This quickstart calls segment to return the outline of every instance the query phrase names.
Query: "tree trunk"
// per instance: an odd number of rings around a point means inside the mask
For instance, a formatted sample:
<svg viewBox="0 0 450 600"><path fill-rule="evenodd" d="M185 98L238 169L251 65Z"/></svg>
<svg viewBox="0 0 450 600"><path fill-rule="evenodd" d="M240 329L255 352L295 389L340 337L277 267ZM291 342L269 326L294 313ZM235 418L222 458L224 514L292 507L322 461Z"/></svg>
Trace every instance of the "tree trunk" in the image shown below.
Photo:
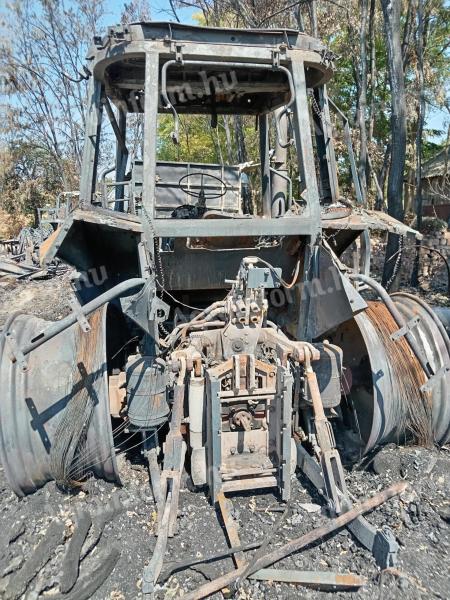
<svg viewBox="0 0 450 600"><path fill-rule="evenodd" d="M374 135L375 119L376 76L377 72L376 59L376 0L370 0L369 25L370 74L368 82L369 103L368 110L367 142L368 150L368 156L366 172L366 181L369 188L371 185L371 170L373 181L376 181L377 204L384 203L383 197L376 172L373 170L373 166L370 159L369 149Z"/></svg>
<svg viewBox="0 0 450 600"><path fill-rule="evenodd" d="M375 113L376 74L377 72L376 65L376 29L375 16L376 0L371 0L370 6L369 29L370 64L370 94L369 115L368 122L369 120L368 133L368 144L372 141L374 131Z"/></svg>
<svg viewBox="0 0 450 600"><path fill-rule="evenodd" d="M412 39L414 31L413 24L414 18L414 14L415 0L408 0L408 4L406 13L404 29L403 33L402 50L403 69L405 71L410 62L411 55L411 51Z"/></svg>
<svg viewBox="0 0 450 600"><path fill-rule="evenodd" d="M391 95L391 161L388 179L387 194L388 213L403 222L404 215L402 198L403 194L403 183L406 149L406 107L405 88L400 31L401 0L381 0L385 27L385 34L388 58L388 64Z"/></svg>
<svg viewBox="0 0 450 600"><path fill-rule="evenodd" d="M232 139L231 132L229 124L229 115L223 115L223 122L225 134L227 154L228 162L230 165L234 163L233 149L232 144Z"/></svg>
<svg viewBox="0 0 450 600"><path fill-rule="evenodd" d="M416 45L417 51L417 72L419 99L418 108L418 120L416 136L416 181L415 200L417 219L417 228L420 232L422 225L423 206L422 187L422 142L425 114L425 97L424 74L424 39L425 35L424 20L424 0L418 0L417 11L417 41ZM413 286L418 286L419 263L420 257L420 242L417 242L416 257L411 282Z"/></svg>
<svg viewBox="0 0 450 600"><path fill-rule="evenodd" d="M386 183L387 175L389 171L391 152L391 146L389 141L386 146L382 165L380 171L378 179L379 179L381 189L383 190L383 194L385 194L386 187Z"/></svg>
<svg viewBox="0 0 450 600"><path fill-rule="evenodd" d="M422 143L425 115L425 97L424 74L424 0L418 0L417 15L417 67L419 99L418 110L418 123L416 137L416 190L415 199L417 214L417 228L420 230L422 223L423 202L422 195Z"/></svg>
<svg viewBox="0 0 450 600"><path fill-rule="evenodd" d="M302 4L298 5L294 8L294 15L297 25L298 29L300 32L304 32L305 30L304 22L302 12Z"/></svg>
<svg viewBox="0 0 450 600"><path fill-rule="evenodd" d="M315 37L318 37L318 28L317 11L317 7L316 0L310 0L309 8L310 12L311 31L311 35Z"/></svg>
<svg viewBox="0 0 450 600"><path fill-rule="evenodd" d="M247 162L247 154L245 142L245 138L243 128L241 115L235 115L234 117L235 129L236 133L237 151L238 159L239 163L243 163Z"/></svg>
<svg viewBox="0 0 450 600"><path fill-rule="evenodd" d="M366 177L367 169L367 133L366 122L367 100L367 46L366 42L367 36L368 4L368 0L360 0L360 11L361 17L360 21L359 46L360 61L359 80L360 80L359 91L357 119L358 123L360 140L360 148L358 166L358 175L360 180L363 202L366 203L367 199L367 181Z"/></svg>

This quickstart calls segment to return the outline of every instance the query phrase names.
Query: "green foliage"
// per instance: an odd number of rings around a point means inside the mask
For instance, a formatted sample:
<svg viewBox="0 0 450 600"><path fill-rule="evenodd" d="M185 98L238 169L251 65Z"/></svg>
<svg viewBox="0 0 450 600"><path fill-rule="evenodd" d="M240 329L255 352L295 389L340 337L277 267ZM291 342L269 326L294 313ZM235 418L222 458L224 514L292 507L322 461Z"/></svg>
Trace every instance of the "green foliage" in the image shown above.
<svg viewBox="0 0 450 600"><path fill-rule="evenodd" d="M158 132L158 145L157 150L158 160L172 161L234 164L238 162L237 142L232 118L219 115L216 129L211 127L211 117L207 115L180 115L180 134L179 144L175 144L172 140L172 134L174 127L174 121L172 115L163 115L159 117ZM255 120L249 117L243 117L243 124L244 134L248 156L248 160L259 161L258 135L255 129ZM228 144L225 129L228 125L230 139Z"/></svg>
<svg viewBox="0 0 450 600"><path fill-rule="evenodd" d="M211 129L209 124L210 118L206 116L189 115L185 116L180 116L180 135L179 144L175 144L172 140L172 133L174 126L173 116L169 115L164 115L159 119L158 136L158 160L190 162L203 162L208 163L219 162L220 158L218 148L218 139L220 141L220 131Z"/></svg>
<svg viewBox="0 0 450 600"><path fill-rule="evenodd" d="M0 209L11 215L26 215L30 218L37 218L36 208L48 204L53 205L57 194L62 190L60 175L52 157L45 151L25 143L18 143L7 146L0 154Z"/></svg>

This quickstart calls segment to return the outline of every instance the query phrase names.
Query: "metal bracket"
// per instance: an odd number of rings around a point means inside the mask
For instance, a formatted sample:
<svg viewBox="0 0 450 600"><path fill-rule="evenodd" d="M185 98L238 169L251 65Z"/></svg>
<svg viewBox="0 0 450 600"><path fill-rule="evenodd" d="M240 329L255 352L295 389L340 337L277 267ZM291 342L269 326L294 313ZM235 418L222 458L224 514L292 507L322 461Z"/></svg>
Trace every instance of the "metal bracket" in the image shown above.
<svg viewBox="0 0 450 600"><path fill-rule="evenodd" d="M274 68L278 68L280 65L280 54L279 50L272 50L272 65Z"/></svg>
<svg viewBox="0 0 450 600"><path fill-rule="evenodd" d="M265 268L255 267L247 270L247 289L266 288L264 289L279 288L281 285L282 272L281 268Z"/></svg>
<svg viewBox="0 0 450 600"><path fill-rule="evenodd" d="M444 365L421 386L420 390L426 393L432 390L436 384L440 381L440 379L450 371L450 366Z"/></svg>
<svg viewBox="0 0 450 600"><path fill-rule="evenodd" d="M143 330L152 335L153 328L149 325L154 322L162 322L167 319L169 311L169 306L162 300L156 296L155 284L153 278L148 278L143 288L136 294L130 297L121 299L122 311L143 329Z"/></svg>
<svg viewBox="0 0 450 600"><path fill-rule="evenodd" d="M175 386L174 400L169 432L166 438L166 446L163 470L161 474L161 494L165 499L163 513L158 509L159 526L158 531L158 537L151 560L143 569L142 593L144 600L150 600L154 599L155 586L161 571L168 541L168 537L173 537L176 531L176 521L180 490L180 480L185 458L186 446L181 434L181 423L183 415L183 407L185 388L184 384Z"/></svg>
<svg viewBox="0 0 450 600"><path fill-rule="evenodd" d="M85 315L82 310L82 307L75 296L72 296L69 300L69 305L77 320L81 328L84 333L87 333L92 329Z"/></svg>
<svg viewBox="0 0 450 600"><path fill-rule="evenodd" d="M183 59L182 49L184 45L177 42L172 41L171 44L171 51L176 54L175 55L175 59L178 63L182 63Z"/></svg>
<svg viewBox="0 0 450 600"><path fill-rule="evenodd" d="M231 515L232 503L230 499L226 498L222 490L220 490L217 495L217 501L223 520L230 548L241 546L238 529L236 523ZM243 552L237 552L233 554L233 559L237 568L241 567L245 562L245 557Z"/></svg>
<svg viewBox="0 0 450 600"><path fill-rule="evenodd" d="M27 368L27 363L24 355L22 351L19 347L16 341L14 334L10 331L4 333L6 342L8 343L12 362L17 363L20 367L22 371L26 371L28 367Z"/></svg>
<svg viewBox="0 0 450 600"><path fill-rule="evenodd" d="M368 520L363 517L359 517L347 525L348 529L361 544L370 551L374 557L377 564L383 569L396 566L399 546L393 533L389 527L385 527L378 529L371 524Z"/></svg>
<svg viewBox="0 0 450 600"><path fill-rule="evenodd" d="M149 320L157 322L163 322L167 320L169 316L170 309L169 305L157 296L155 295L149 306Z"/></svg>
<svg viewBox="0 0 450 600"><path fill-rule="evenodd" d="M361 516L347 524L347 528L364 547L371 551L378 565L383 569L395 566L397 562L398 544L392 531L387 527L380 529L376 529L365 517ZM297 464L301 470L321 494L326 498L325 489L325 483L321 469L318 463L309 455L300 442L296 442L297 448Z"/></svg>
<svg viewBox="0 0 450 600"><path fill-rule="evenodd" d="M398 330L392 333L390 337L392 341L396 341L404 336L411 331L420 324L421 320L419 316L416 316L411 319L402 327Z"/></svg>

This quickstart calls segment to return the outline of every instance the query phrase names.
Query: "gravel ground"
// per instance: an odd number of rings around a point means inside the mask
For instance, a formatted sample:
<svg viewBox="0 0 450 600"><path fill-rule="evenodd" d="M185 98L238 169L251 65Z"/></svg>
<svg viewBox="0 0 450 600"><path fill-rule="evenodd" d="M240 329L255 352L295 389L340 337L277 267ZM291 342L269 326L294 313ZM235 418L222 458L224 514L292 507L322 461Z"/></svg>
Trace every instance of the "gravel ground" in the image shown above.
<svg viewBox="0 0 450 600"><path fill-rule="evenodd" d="M368 583L356 592L323 592L285 584L245 581L235 596L243 600L273 598L402 598L409 599L450 598L450 449L399 448L391 445L382 450L370 463L347 472L347 485L355 499L362 499L403 478L411 484L400 498L391 500L369 515L369 520L379 526L390 525L400 544L398 569L381 573L370 554L356 542L346 530L342 530L328 539L282 561L277 567L290 569L352 572L366 578ZM0 597L11 598L11 590L29 567L29 560L51 523L59 522L64 529L64 535L49 554L49 562L38 568L25 593L17 596L29 600L40 598L61 598L80 600L76 593L60 596L58 588L63 561L81 511L89 511L93 523L82 551L86 555L80 566L79 579L90 581L112 548L118 547L120 557L112 573L92 597L96 600L135 600L140 598L142 571L154 548L156 514L145 467L139 456L120 455L119 459L122 484L121 488L99 481L90 481L84 490L74 494L64 494L52 483L29 497L18 499L10 490L0 467ZM169 541L164 564L226 549L226 539L217 514L203 492L190 492L185 485L181 492L179 516L179 533ZM0 282L0 326L11 309L28 311L50 319L62 318L67 312L68 275L50 280L18 284ZM326 522L327 518L319 496L301 474L293 478L293 498L288 515L272 540L271 547L281 544ZM233 516L239 527L241 542L247 543L263 538L281 513L268 510L280 503L272 493L246 494L233 497ZM157 592L157 598L173 599L234 567L230 558L174 574ZM104 532L95 543L102 528Z"/></svg>
<svg viewBox="0 0 450 600"><path fill-rule="evenodd" d="M70 270L63 275L57 277L32 281L17 281L11 277L5 277L0 280L0 328L10 313L20 311L31 314L50 320L57 320L62 318L70 312L68 301L71 292L70 283Z"/></svg>
<svg viewBox="0 0 450 600"><path fill-rule="evenodd" d="M389 447L376 457L377 474L371 469L348 471L346 481L355 499L362 499L396 480L404 479L410 482L410 488L398 499L390 500L370 515L368 520L379 526L389 524L400 543L399 562L395 571L381 573L372 557L344 529L322 542L282 561L277 567L290 569L353 572L366 578L368 583L357 592L321 592L284 584L245 581L237 596L242 599L290 598L296 595L303 598L421 598L450 598L450 526L448 522L450 509L450 451ZM93 519L92 533L106 515L111 516L97 545L81 563L80 578L91 577L100 558L115 545L122 553L112 574L92 597L97 600L116 599L130 600L140 598L142 570L152 553L155 542L155 506L152 499L144 466L123 457L121 461L122 489L100 481L91 482L86 490L74 495L63 494L52 482L33 495L20 500L10 491L0 471L0 529L7 538L13 533L18 535L9 545L0 562L3 576L0 586L0 593L6 589L10 578L16 576L52 521L58 520L65 525L66 542L58 545L47 564L32 581L25 599L54 597L63 558L79 512L88 509ZM180 496L179 533L169 541L165 563L217 552L226 547L225 537L216 512L202 492L194 493L184 488ZM289 515L271 542L274 547L326 522L327 517L318 496L300 474L293 479L293 497ZM262 538L280 514L264 510L279 505L275 494L260 493L233 496L233 516L239 526L241 542L248 543ZM232 560L226 559L174 574L158 591L157 598L174 598L233 568ZM86 540L85 549L91 545L92 532Z"/></svg>

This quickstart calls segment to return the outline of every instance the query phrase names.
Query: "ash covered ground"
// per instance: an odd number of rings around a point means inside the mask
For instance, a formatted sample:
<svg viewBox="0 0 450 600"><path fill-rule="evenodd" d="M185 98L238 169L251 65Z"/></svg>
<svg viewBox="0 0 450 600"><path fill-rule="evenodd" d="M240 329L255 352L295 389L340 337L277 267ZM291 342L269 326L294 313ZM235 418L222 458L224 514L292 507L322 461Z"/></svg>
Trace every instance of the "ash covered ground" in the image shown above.
<svg viewBox="0 0 450 600"><path fill-rule="evenodd" d="M33 599L42 598L79 600L85 587L103 567L115 547L120 555L111 573L91 597L97 600L135 600L141 597L142 571L152 554L155 543L156 512L144 463L135 452L118 456L123 487L93 480L76 494L63 493L52 483L30 496L19 500L9 488L2 467L0 474L0 597ZM365 577L368 583L356 592L322 592L292 585L252 581L245 581L234 596L243 600L270 598L402 598L409 599L450 598L450 450L387 446L370 461L347 471L347 485L355 500L363 499L397 481L406 480L411 485L402 496L387 502L367 517L376 526L390 525L400 543L399 560L396 569L381 573L370 553L359 545L346 530L341 530L324 541L286 559L274 566L289 569L351 572ZM179 533L169 541L163 572L170 563L227 549L226 538L218 516L203 492L190 492L185 485L180 494ZM0 326L11 311L22 310L49 319L58 319L68 313L69 275L38 282L19 283L0 281ZM320 497L302 476L298 474L293 478L293 497L288 515L273 538L269 549L286 542L326 522L327 518ZM269 510L280 505L276 495L269 493L247 493L233 498L233 516L239 526L240 537L243 544L263 539L281 513ZM158 590L157 598L174 598L233 568L232 559L224 559L174 574ZM69 594L61 594L59 589L65 554L82 512L88 512L93 522L83 548L78 582ZM40 545L49 530L54 533L51 550Z"/></svg>

